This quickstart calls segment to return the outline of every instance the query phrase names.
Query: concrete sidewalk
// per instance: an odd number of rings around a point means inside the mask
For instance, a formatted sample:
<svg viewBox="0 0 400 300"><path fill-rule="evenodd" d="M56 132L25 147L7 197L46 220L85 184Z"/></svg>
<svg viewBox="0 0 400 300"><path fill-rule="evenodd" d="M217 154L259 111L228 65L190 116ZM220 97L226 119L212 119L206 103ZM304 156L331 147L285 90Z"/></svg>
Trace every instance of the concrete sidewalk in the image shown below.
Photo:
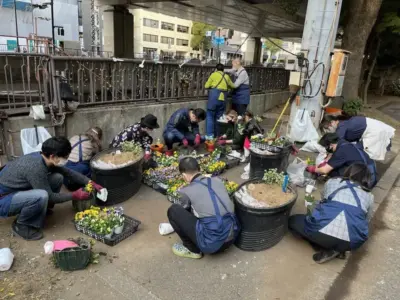
<svg viewBox="0 0 400 300"><path fill-rule="evenodd" d="M170 205L165 196L143 185L137 195L122 204L126 214L139 219L142 223L140 230L131 237L114 247L110 247L98 242L95 246L95 252L103 252L98 265L91 265L85 270L68 273L54 270L53 266L47 264L48 258L42 254L45 241L81 236L75 229L71 221L74 215L70 202L57 206L54 214L48 218L45 231L45 239L37 242L27 242L4 235L9 231L12 219L0 220L0 248L10 244L16 255L15 262L11 271L0 274L0 299L36 299L53 300L86 299L107 300L111 299L170 300L182 299L235 300L243 299L248 300L283 300L290 299L319 300L334 294L330 288L339 289L338 278L347 265L352 263L353 256L344 261L338 259L322 265L315 264L312 259L314 251L305 241L295 239L289 232L279 244L272 248L261 252L244 252L233 246L222 254L204 257L200 260L183 259L174 255L171 250L173 243L180 240L175 234L165 237L158 235L158 224L167 221L166 211ZM378 185L374 190L376 204L375 209L384 201L400 172L400 155L395 158L400 148L400 143L397 138L393 143L393 151L379 168L383 175ZM17 280L13 290L14 296L4 298L1 291L3 283L13 279ZM223 176L240 183L244 164L227 172ZM305 209L302 194L303 189L299 189L299 197L291 213L305 213ZM33 292L42 290L50 291L39 297L28 297ZM20 288L19 279L25 280L32 279L28 287ZM38 277L43 278L39 286L36 281ZM272 120L263 125L268 128ZM28 263L32 267L23 269ZM304 152L302 156L312 156Z"/></svg>

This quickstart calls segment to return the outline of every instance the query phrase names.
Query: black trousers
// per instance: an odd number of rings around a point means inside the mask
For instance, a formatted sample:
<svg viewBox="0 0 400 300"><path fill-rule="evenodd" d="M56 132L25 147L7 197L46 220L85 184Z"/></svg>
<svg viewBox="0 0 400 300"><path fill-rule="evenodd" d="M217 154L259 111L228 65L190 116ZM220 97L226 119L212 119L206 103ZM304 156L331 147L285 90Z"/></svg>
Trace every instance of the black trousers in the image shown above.
<svg viewBox="0 0 400 300"><path fill-rule="evenodd" d="M289 218L289 228L295 235L299 235L306 240L310 242L313 246L318 248L322 248L322 250L334 250L340 252L350 251L350 242L335 238L335 237L318 232L310 234L306 234L304 230L305 224L305 215L294 215Z"/></svg>
<svg viewBox="0 0 400 300"><path fill-rule="evenodd" d="M182 206L177 204L173 204L168 210L167 214L170 224L181 239L184 246L189 250L194 253L201 253L201 250L197 247L196 224L198 219L191 212L187 210ZM233 240L223 244L221 248L216 252L221 252L232 246Z"/></svg>
<svg viewBox="0 0 400 300"><path fill-rule="evenodd" d="M232 103L232 109L236 111L239 114L237 115L243 116L247 109L248 104L238 104Z"/></svg>

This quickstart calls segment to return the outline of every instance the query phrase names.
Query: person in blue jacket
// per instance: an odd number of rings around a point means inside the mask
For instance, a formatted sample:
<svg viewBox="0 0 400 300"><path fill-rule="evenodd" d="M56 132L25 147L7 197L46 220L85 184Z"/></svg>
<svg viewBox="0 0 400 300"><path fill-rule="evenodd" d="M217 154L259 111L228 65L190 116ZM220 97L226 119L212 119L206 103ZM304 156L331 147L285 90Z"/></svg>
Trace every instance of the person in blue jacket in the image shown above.
<svg viewBox="0 0 400 300"><path fill-rule="evenodd" d="M336 132L340 139L346 140L350 142L356 142L360 141L367 127L366 117L362 116L356 116L352 117L340 115L338 116L326 116L324 120L322 121L320 126L323 131L329 133Z"/></svg>
<svg viewBox="0 0 400 300"><path fill-rule="evenodd" d="M375 162L372 160L364 150L362 145L358 143L356 144L340 139L336 133L326 133L321 139L319 143L327 149L328 153L332 153L330 157L325 163L323 163L318 166L311 166L307 167L307 171L314 173L328 175L331 177L343 176L345 169L356 162L365 164L370 171L371 175L371 180L368 186L369 188L373 188L377 182L377 175Z"/></svg>
<svg viewBox="0 0 400 300"><path fill-rule="evenodd" d="M175 244L172 249L173 253L178 256L183 257L197 259L201 258L203 254L211 254L224 251L232 245L237 237L240 229L240 225L234 212L234 205L221 179L217 177L210 178L201 175L199 164L195 158L191 157L184 157L179 164L179 170L185 180L189 184L180 191L182 203L184 205L174 204L168 209L168 218L170 223L174 230L182 240L182 244Z"/></svg>
<svg viewBox="0 0 400 300"><path fill-rule="evenodd" d="M232 62L233 69L226 71L234 75L235 81L234 79L234 84L235 88L232 94L232 109L236 111L242 117L246 111L248 106L250 102L250 92L249 77L247 72L242 66L240 59L234 59Z"/></svg>
<svg viewBox="0 0 400 300"><path fill-rule="evenodd" d="M206 115L204 110L200 108L193 109L183 108L174 112L170 118L164 130L163 135L164 140L167 147L166 155L173 155L173 151L172 149L174 143L182 143L186 147L189 145L198 146L206 140L200 135L198 123L205 120Z"/></svg>
<svg viewBox="0 0 400 300"><path fill-rule="evenodd" d="M226 109L226 100L228 92L228 89L234 89L235 87L231 80L230 76L224 73L224 64L216 64L216 71L212 73L205 84L205 88L209 89L208 94L207 110L206 127L206 138L212 139L219 136L219 129L217 125L217 122L224 113Z"/></svg>
<svg viewBox="0 0 400 300"><path fill-rule="evenodd" d="M317 247L321 250L313 255L313 260L317 263L323 263L335 258L345 258L345 252L355 250L362 246L367 239L369 234L368 225L372 215L372 209L374 201L374 197L368 188L371 175L366 165L362 163L354 163L346 169L342 177L332 178L326 182L322 196L322 201L315 206L310 215L294 215L289 218L289 228L296 234L309 241L313 246Z"/></svg>

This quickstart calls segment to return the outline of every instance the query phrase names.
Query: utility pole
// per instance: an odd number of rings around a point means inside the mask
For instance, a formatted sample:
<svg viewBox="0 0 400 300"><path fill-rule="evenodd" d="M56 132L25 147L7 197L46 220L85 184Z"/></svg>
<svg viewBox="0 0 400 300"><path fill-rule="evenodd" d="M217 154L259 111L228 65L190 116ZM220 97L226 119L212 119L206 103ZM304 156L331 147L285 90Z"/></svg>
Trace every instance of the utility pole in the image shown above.
<svg viewBox="0 0 400 300"><path fill-rule="evenodd" d="M14 5L15 21L16 30L17 46L17 52L20 52L19 39L18 25L17 12L17 7L16 0L14 0Z"/></svg>
<svg viewBox="0 0 400 300"><path fill-rule="evenodd" d="M331 57L334 47L334 43L336 38L341 8L343 0L308 0L307 10L305 23L302 40L302 51L307 59L309 64L308 73L310 75L309 82L305 82L305 88L300 93L300 105L296 106L296 100L292 105L290 119L291 125L298 109L307 109L315 127L318 128L322 114L323 94L329 73ZM304 67L303 69L303 79L304 77Z"/></svg>
<svg viewBox="0 0 400 300"><path fill-rule="evenodd" d="M55 54L55 36L54 31L55 27L54 22L54 0L51 0L50 4L51 6L51 13L52 29L52 54Z"/></svg>
<svg viewBox="0 0 400 300"><path fill-rule="evenodd" d="M217 62L220 63L221 52L220 51L220 40L221 30L222 29L218 28L218 36L217 51L217 56L218 54Z"/></svg>

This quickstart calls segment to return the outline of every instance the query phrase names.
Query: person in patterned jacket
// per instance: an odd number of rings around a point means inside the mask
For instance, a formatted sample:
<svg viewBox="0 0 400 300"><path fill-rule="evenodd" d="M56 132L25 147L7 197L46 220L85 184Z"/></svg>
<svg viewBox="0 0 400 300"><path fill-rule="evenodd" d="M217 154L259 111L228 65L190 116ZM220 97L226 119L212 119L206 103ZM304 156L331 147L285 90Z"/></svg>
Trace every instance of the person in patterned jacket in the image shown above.
<svg viewBox="0 0 400 300"><path fill-rule="evenodd" d="M127 127L115 136L111 143L110 142L110 147L115 148L120 146L122 142L128 141L132 141L141 145L145 152L145 159L150 157L150 147L153 142L153 138L149 135L153 130L159 128L159 124L157 123L157 119L153 114L149 114L142 118L140 122L134 124Z"/></svg>
<svg viewBox="0 0 400 300"><path fill-rule="evenodd" d="M365 164L357 162L348 167L345 171L342 177L333 178L327 181L322 194L323 200L314 207L310 215L306 215L300 214L289 217L289 227L295 234L300 236L307 240L313 245L322 250L312 256L316 263L322 263L330 260L336 257L345 257L345 251L353 251L362 246L369 236L368 223L371 219L374 200L374 196L368 188L371 175L369 169Z"/></svg>

